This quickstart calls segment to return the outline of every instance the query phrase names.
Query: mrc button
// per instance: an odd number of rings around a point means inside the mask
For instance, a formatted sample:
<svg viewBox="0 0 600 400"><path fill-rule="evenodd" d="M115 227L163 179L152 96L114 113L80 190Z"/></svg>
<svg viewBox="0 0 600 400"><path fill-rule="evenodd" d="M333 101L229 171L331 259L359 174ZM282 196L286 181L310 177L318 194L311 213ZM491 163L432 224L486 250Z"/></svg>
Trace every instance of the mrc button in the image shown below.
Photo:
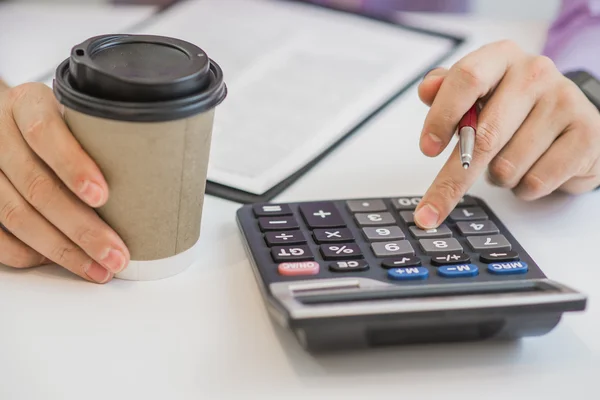
<svg viewBox="0 0 600 400"><path fill-rule="evenodd" d="M525 262L519 261L514 261L510 262L506 262L492 263L488 265L488 270L490 273L503 275L512 274L517 274L526 273L528 270L528 266Z"/></svg>
<svg viewBox="0 0 600 400"><path fill-rule="evenodd" d="M311 261L305 262L290 262L282 263L278 265L278 271L280 275L289 276L294 276L315 275L319 273L320 266L317 262Z"/></svg>

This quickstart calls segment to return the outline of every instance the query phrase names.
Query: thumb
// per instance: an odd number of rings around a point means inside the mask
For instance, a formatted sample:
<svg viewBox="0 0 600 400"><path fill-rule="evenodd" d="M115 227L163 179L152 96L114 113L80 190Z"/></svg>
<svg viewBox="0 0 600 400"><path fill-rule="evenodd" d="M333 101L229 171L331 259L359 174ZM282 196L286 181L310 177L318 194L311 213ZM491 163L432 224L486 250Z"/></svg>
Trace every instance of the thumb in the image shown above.
<svg viewBox="0 0 600 400"><path fill-rule="evenodd" d="M418 93L421 100L424 103L428 106L431 106L449 70L439 67L428 72L423 79L418 88Z"/></svg>

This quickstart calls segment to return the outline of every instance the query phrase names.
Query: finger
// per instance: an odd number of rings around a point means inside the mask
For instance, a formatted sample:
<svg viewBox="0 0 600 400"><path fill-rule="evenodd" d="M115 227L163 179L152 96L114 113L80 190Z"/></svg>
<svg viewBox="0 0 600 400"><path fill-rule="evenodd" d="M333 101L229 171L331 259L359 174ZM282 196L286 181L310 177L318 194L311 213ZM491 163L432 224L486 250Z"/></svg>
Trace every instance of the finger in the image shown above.
<svg viewBox="0 0 600 400"><path fill-rule="evenodd" d="M430 107L441 86L444 79L448 72L448 70L440 67L433 70L428 73L420 84L418 88L418 95L422 102Z"/></svg>
<svg viewBox="0 0 600 400"><path fill-rule="evenodd" d="M477 126L473 160L469 169L464 171L456 148L424 196L415 213L415 224L424 229L436 228L443 221L485 169L490 162L518 129L526 118L536 101L535 94L540 83L532 82L528 85L522 84L525 68L509 69L494 93L480 113Z"/></svg>
<svg viewBox="0 0 600 400"><path fill-rule="evenodd" d="M535 200L550 194L574 177L588 175L595 164L599 151L599 145L592 135L574 128L570 128L558 138L550 148L534 165L525 175L513 191L517 197L530 201Z"/></svg>
<svg viewBox="0 0 600 400"><path fill-rule="evenodd" d="M44 84L25 84L18 88L13 105L13 115L19 130L33 151L48 165L73 193L92 207L98 207L104 204L108 197L108 186L100 170L94 162L84 151L67 127L62 117L57 103L51 89Z"/></svg>
<svg viewBox="0 0 600 400"><path fill-rule="evenodd" d="M11 234L1 229L0 230L0 264L10 267L17 268L27 268L42 265L46 260L46 258L20 241Z"/></svg>
<svg viewBox="0 0 600 400"><path fill-rule="evenodd" d="M592 191L600 188L600 172L596 172L594 175L586 177L578 177L572 178L559 187L559 190L563 192L575 195L578 195Z"/></svg>
<svg viewBox="0 0 600 400"><path fill-rule="evenodd" d="M1 79L0 80L0 91L3 91L9 89L9 85Z"/></svg>
<svg viewBox="0 0 600 400"><path fill-rule="evenodd" d="M556 109L556 96L543 96L538 102L521 126L505 146L500 151L496 157L490 162L488 172L491 183L500 187L512 189L519 183L525 174L534 164L551 146L568 124L568 116Z"/></svg>
<svg viewBox="0 0 600 400"><path fill-rule="evenodd" d="M87 280L103 284L113 278L113 274L94 261L32 208L19 194L4 175L0 173L0 221L14 236L33 249L50 260Z"/></svg>
<svg viewBox="0 0 600 400"><path fill-rule="evenodd" d="M513 63L525 56L518 47L509 40L484 46L467 56L451 67L436 96L426 117L421 135L420 148L425 155L432 157L439 155L447 146L454 134L457 124L464 115L479 99L484 97L497 86Z"/></svg>

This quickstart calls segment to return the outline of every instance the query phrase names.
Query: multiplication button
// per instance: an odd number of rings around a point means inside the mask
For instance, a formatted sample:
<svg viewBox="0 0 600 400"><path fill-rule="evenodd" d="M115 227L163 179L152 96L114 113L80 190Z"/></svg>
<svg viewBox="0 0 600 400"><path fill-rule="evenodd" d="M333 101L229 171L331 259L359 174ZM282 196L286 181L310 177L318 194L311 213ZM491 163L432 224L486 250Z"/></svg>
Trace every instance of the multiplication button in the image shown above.
<svg viewBox="0 0 600 400"><path fill-rule="evenodd" d="M327 229L316 229L313 231L313 235L316 242L320 244L325 243L334 243L350 241L354 239L351 231L347 228L331 228Z"/></svg>

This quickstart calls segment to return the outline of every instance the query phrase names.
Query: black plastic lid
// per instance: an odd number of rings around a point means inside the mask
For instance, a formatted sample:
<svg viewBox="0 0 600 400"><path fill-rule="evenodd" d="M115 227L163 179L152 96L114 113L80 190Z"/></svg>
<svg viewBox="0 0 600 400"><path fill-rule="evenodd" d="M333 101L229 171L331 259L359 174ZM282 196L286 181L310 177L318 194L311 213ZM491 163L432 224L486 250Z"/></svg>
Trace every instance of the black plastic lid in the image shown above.
<svg viewBox="0 0 600 400"><path fill-rule="evenodd" d="M188 42L168 37L145 35L105 35L91 38L73 48L70 57L58 66L54 83L54 91L57 98L65 106L87 114L109 119L152 122L179 119L214 108L226 97L226 89L221 68L200 48Z"/></svg>

